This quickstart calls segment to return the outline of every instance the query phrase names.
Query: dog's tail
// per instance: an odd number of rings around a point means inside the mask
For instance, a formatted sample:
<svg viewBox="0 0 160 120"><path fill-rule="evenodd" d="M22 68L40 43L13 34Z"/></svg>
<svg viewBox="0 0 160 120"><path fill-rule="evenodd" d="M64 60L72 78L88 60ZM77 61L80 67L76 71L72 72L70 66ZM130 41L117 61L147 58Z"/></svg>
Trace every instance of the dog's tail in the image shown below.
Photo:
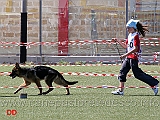
<svg viewBox="0 0 160 120"><path fill-rule="evenodd" d="M69 85L73 85L79 82L77 81L69 82L68 80L67 83Z"/></svg>

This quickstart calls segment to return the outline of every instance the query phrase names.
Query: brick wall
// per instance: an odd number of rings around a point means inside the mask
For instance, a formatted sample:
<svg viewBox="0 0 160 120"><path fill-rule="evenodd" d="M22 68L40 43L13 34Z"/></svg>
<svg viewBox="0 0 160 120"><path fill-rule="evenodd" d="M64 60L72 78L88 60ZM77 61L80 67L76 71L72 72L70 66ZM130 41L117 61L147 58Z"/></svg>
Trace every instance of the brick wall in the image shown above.
<svg viewBox="0 0 160 120"><path fill-rule="evenodd" d="M117 37L118 38L125 38L125 5L124 0L69 0L69 41L76 40L80 40L103 39L109 39ZM1 4L0 9L0 41L10 42L14 41L19 43L20 39L20 25L21 1L23 0L0 0ZM42 40L44 42L58 42L58 0L42 0ZM28 0L28 7L27 5L28 13L28 42L39 42L39 0ZM82 46L69 46L69 55L77 55L81 54L90 55L95 51L93 51L94 45ZM0 51L0 55L5 54L19 54L19 46L13 46L11 45L7 46L1 45ZM55 44L51 46L42 46L42 50L43 54L47 54L56 55L57 53L57 45ZM39 54L39 46L38 45L34 46L30 46L27 51L28 54ZM101 49L102 46L98 46L97 51ZM94 14L92 13L94 10ZM91 21L96 20L93 22Z"/></svg>

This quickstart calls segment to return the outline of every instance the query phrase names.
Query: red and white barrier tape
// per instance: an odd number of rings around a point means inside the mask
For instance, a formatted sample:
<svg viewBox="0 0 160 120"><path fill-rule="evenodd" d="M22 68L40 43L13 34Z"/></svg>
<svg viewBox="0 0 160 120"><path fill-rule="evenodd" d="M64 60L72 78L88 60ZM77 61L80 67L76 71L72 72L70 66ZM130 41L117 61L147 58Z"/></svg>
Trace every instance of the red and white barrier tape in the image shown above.
<svg viewBox="0 0 160 120"><path fill-rule="evenodd" d="M38 87L41 88L120 88L122 87L113 86L104 85L100 86L71 86L65 87L61 86L49 87ZM145 86L129 86L127 87L127 86L123 88L153 88L155 87ZM0 88L18 88L18 86L3 86L1 87ZM27 88L39 88L36 86L34 87L24 87ZM159 88L158 86L157 88Z"/></svg>
<svg viewBox="0 0 160 120"><path fill-rule="evenodd" d="M29 42L25 43L21 42L9 42L1 41L0 43L0 47L5 48L11 48L15 46L27 46L25 47L30 48L32 46L37 46L42 45L47 46L62 45L84 45L96 43L97 44L115 44L114 39L117 39L115 38L111 39L113 40L77 40L71 41L55 42ZM159 46L160 44L160 38L140 38L142 47L143 45L146 46ZM121 40L123 41L126 39ZM147 41L148 40L150 41ZM155 40L157 41L154 41Z"/></svg>
<svg viewBox="0 0 160 120"><path fill-rule="evenodd" d="M98 73L82 72L69 72L65 73L61 72L62 75L67 75L80 76L108 76L115 77L113 76L117 77L119 75L112 73L112 74ZM10 75L11 72L0 72L0 76L6 76ZM133 75L132 74L128 74L127 78L128 77L133 77ZM152 76L155 78L160 78L160 76Z"/></svg>
<svg viewBox="0 0 160 120"><path fill-rule="evenodd" d="M62 64L57 64L55 63L54 65L54 63L50 65L44 65L49 67L60 66L85 66L83 67L88 66L113 66L122 65L120 64L86 64L78 65L72 64L74 65L70 64L62 65L64 64L60 65ZM35 66L33 67L38 66L42 64L28 65L26 64L22 64L20 65L26 67L30 67ZM15 66L15 64L0 64L0 66ZM111 62L111 61L104 61L107 62ZM96 61L92 61L90 62L94 62ZM112 61L112 63L113 62L115 61ZM116 60L115 62L117 62ZM103 62L103 61L102 60L102 62Z"/></svg>

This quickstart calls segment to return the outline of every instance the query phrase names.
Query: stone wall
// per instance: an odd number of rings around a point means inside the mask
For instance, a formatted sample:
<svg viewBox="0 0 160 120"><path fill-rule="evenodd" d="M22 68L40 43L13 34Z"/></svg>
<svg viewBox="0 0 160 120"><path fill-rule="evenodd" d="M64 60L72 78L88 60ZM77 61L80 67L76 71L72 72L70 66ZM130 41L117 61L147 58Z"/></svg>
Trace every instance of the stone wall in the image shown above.
<svg viewBox="0 0 160 120"><path fill-rule="evenodd" d="M0 0L1 4L2 4L0 7L0 30L1 28L0 37L1 41L10 42L14 42L12 41L18 42L20 41L20 37L21 27L20 29L21 23L21 1L23 0ZM43 6L42 9L43 12L42 17L42 41L45 42L53 42L57 41L58 19L58 14L57 16L58 11L58 7L57 9L58 4L58 0L46 0L42 1ZM27 38L28 42L39 42L39 1L37 0L28 0L27 10L28 14L28 34ZM2 45L1 47L0 54L19 54L19 46L17 46L17 47L9 45L6 50L6 47ZM39 47L38 45L36 46L29 46L27 52L29 54L39 54ZM46 48L46 46L42 46L43 52L44 54L48 53L52 53L53 51L57 51L57 49L54 45L54 47L50 46Z"/></svg>

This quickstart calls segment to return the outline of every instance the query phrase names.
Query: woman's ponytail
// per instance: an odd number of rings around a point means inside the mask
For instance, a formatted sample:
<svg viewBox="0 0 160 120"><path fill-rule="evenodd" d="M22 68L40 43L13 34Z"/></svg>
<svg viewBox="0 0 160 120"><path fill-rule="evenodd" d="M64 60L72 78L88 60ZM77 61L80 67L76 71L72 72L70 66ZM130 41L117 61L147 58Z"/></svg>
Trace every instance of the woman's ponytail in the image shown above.
<svg viewBox="0 0 160 120"><path fill-rule="evenodd" d="M148 31L149 32L147 28L147 26L143 26L140 22L137 22L137 26L136 24L138 33L144 37L145 37L146 31Z"/></svg>

